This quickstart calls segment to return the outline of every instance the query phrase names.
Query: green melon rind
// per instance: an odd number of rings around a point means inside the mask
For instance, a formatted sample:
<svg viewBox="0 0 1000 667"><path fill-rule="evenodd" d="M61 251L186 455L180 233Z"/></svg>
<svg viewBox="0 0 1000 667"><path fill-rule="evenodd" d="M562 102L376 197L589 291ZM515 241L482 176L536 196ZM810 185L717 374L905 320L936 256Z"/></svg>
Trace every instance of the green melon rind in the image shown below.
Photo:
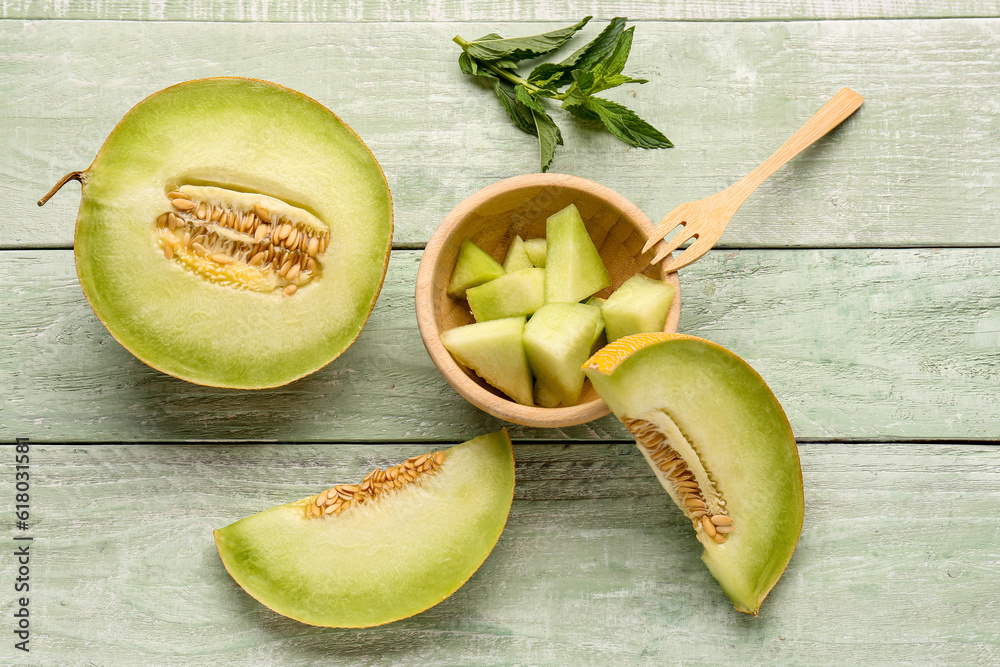
<svg viewBox="0 0 1000 667"><path fill-rule="evenodd" d="M123 346L153 368L198 384L242 388L262 388L285 384L321 368L342 353L358 336L379 294L388 264L393 227L391 194L378 163L360 138L331 111L302 94L268 82L236 78L217 78L181 83L149 96L124 116L83 176L82 198L76 226L75 251L79 281L96 315ZM331 241L325 257L323 275L289 298L214 285L166 260L151 238L157 216L171 208L165 192L184 183L216 185L273 196L310 211L331 229Z"/></svg>
<svg viewBox="0 0 1000 667"><path fill-rule="evenodd" d="M355 506L339 515L306 519L304 508L311 498L269 509L214 531L217 547L227 571L240 586L261 603L280 614L313 625L335 627L365 627L381 625L419 613L451 596L479 568L500 538L509 512L514 490L514 458L507 429L473 439L448 450L440 471L368 505Z"/></svg>
<svg viewBox="0 0 1000 667"><path fill-rule="evenodd" d="M694 337L675 334L631 354L608 375L588 363L583 366L596 391L620 419L665 407L675 422L697 449L727 502L727 509L738 529L720 546L705 537L701 538L705 548L702 558L738 611L756 615L764 598L780 578L796 547L804 519L803 487L797 447L789 422L776 398L758 373L738 356L716 344ZM610 345L628 347L631 336Z"/></svg>

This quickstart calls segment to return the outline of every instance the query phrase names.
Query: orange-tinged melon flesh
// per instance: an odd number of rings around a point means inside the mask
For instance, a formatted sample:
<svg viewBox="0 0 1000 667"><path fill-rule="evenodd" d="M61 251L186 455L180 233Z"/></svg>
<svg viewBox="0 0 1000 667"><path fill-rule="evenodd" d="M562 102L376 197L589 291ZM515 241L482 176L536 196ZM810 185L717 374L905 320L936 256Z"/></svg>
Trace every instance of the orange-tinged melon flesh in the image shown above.
<svg viewBox="0 0 1000 667"><path fill-rule="evenodd" d="M740 357L710 341L680 334L656 333L627 336L603 348L584 364L584 371L600 396L637 437L637 443L649 441L649 433L663 439L685 462L662 465L642 443L639 447L663 485L688 518L704 548L702 559L738 610L756 615L763 601L785 569L796 547L804 516L802 480L796 443L783 409L761 377ZM731 521L736 531L713 539L697 509L684 505L684 495L677 490L676 475L681 468L698 484L698 494L708 506L705 516L722 516Z"/></svg>
<svg viewBox="0 0 1000 667"><path fill-rule="evenodd" d="M339 513L312 516L309 511L317 499L316 495L252 515L214 532L219 553L228 572L250 595L276 612L308 624L337 627L365 627L384 624L419 613L449 597L480 567L500 537L512 502L514 483L514 462L511 443L505 429L444 450L440 466L395 490L384 492L365 503L352 505Z"/></svg>

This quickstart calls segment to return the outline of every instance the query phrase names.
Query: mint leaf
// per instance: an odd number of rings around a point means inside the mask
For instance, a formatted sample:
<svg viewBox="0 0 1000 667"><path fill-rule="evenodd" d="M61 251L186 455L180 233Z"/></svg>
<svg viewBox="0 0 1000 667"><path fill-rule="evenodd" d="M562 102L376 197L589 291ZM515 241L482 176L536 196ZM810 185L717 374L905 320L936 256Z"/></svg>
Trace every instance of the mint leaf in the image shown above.
<svg viewBox="0 0 1000 667"><path fill-rule="evenodd" d="M673 145L663 134L629 109L621 105L602 98L594 97L588 97L584 107L595 114L610 132L623 141L633 146L644 148L659 148L672 147Z"/></svg>
<svg viewBox="0 0 1000 667"><path fill-rule="evenodd" d="M461 44L466 53L473 57L483 61L510 60L514 61L541 56L556 50L566 42L592 18L588 16L578 23L565 28L534 36L504 39L495 34L488 35L478 40Z"/></svg>
<svg viewBox="0 0 1000 667"><path fill-rule="evenodd" d="M647 80L634 78L621 74L630 52L634 27L621 34L616 42L614 50L603 60L597 63L591 71L575 70L572 74L580 94L586 96L628 83L646 83Z"/></svg>
<svg viewBox="0 0 1000 667"><path fill-rule="evenodd" d="M513 87L500 81L498 78L493 81L493 88L495 93L507 112L513 122L523 131L533 135L537 134L535 123L531 110L523 104L518 101L516 93Z"/></svg>
<svg viewBox="0 0 1000 667"><path fill-rule="evenodd" d="M536 132L539 140L540 156L540 168L541 172L546 172L554 158L555 146L564 144L559 128L545 111L532 108L532 112L536 128Z"/></svg>
<svg viewBox="0 0 1000 667"><path fill-rule="evenodd" d="M625 25L626 17L615 17L596 38L559 63L543 63L535 67L527 79L531 82L542 87L560 87L573 82L572 69L590 70L613 50Z"/></svg>
<svg viewBox="0 0 1000 667"><path fill-rule="evenodd" d="M630 53L635 28L633 26L621 34L615 43L613 51L605 58L595 65L594 70L599 70L607 74L620 74L623 70L626 62Z"/></svg>
<svg viewBox="0 0 1000 667"><path fill-rule="evenodd" d="M517 84L515 88L516 99L525 106L533 110L544 114L546 111L542 103L522 84Z"/></svg>
<svg viewBox="0 0 1000 667"><path fill-rule="evenodd" d="M459 58L460 69L467 75L489 79L495 95L511 119L520 130L538 137L541 171L547 171L553 159L556 146L563 143L561 132L548 113L544 98L559 100L564 110L577 117L591 122L600 121L609 132L630 145L645 148L671 147L672 143L658 130L623 105L596 97L595 93L629 83L646 83L645 79L633 78L622 73L630 54L635 28L625 28L624 17L614 18L596 38L559 63L544 63L534 68L526 79L519 74L516 63L521 59L543 55L560 47L588 22L589 16L573 26L530 37L505 39L493 32L469 43L458 35L453 40L464 49Z"/></svg>

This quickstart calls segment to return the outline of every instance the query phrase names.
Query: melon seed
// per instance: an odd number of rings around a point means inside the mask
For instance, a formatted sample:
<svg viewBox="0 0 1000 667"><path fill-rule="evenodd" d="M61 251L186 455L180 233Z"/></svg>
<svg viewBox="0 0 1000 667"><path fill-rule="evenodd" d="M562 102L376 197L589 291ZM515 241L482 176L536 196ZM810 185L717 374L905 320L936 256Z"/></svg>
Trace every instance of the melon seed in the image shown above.
<svg viewBox="0 0 1000 667"><path fill-rule="evenodd" d="M284 296L294 296L299 286L315 278L320 272L319 257L328 241L329 233L321 222L309 213L275 200L274 209L252 200L263 195L244 195L213 187L183 186L166 194L172 207L156 217L155 228L170 235L172 244L169 248L160 241L166 260L181 261L183 266L210 281L237 288L261 291L280 290Z"/></svg>
<svg viewBox="0 0 1000 667"><path fill-rule="evenodd" d="M411 458L398 465L384 470L377 468L368 473L360 484L343 484L332 487L318 494L315 499L306 506L305 511L306 517L317 517L332 514L338 514L354 505L359 505L374 501L382 494L399 489L428 475L436 473L444 463L446 457L444 451L438 451Z"/></svg>
<svg viewBox="0 0 1000 667"><path fill-rule="evenodd" d="M640 448L645 450L658 469L664 474L677 498L677 503L685 514L694 520L696 529L700 527L713 542L720 544L726 540L725 535L736 531L732 519L724 514L725 501L711 485L703 489L692 467L669 442L667 437L655 423L642 419L633 418L624 420L624 424L632 434Z"/></svg>

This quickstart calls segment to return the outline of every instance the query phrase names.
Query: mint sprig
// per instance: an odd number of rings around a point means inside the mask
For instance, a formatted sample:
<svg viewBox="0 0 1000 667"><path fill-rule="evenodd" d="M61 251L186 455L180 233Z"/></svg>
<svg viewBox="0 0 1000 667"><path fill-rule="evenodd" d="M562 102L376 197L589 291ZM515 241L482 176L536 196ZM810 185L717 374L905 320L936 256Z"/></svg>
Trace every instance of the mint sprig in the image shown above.
<svg viewBox="0 0 1000 667"><path fill-rule="evenodd" d="M541 172L547 171L554 157L555 146L563 144L561 132L549 114L544 99L559 100L563 109L582 119L601 122L609 132L630 145L642 148L663 148L674 146L662 133L625 106L599 97L594 94L629 83L643 84L647 81L622 74L631 49L634 26L625 30L625 17L615 17L597 37L560 62L539 64L532 69L527 78L521 77L518 71L519 62L552 53L569 41L590 20L589 16L572 26L535 36L505 39L494 32L469 42L457 35L453 40L463 48L459 63L461 70L468 75L490 79L493 90L515 125L523 131L539 138Z"/></svg>

